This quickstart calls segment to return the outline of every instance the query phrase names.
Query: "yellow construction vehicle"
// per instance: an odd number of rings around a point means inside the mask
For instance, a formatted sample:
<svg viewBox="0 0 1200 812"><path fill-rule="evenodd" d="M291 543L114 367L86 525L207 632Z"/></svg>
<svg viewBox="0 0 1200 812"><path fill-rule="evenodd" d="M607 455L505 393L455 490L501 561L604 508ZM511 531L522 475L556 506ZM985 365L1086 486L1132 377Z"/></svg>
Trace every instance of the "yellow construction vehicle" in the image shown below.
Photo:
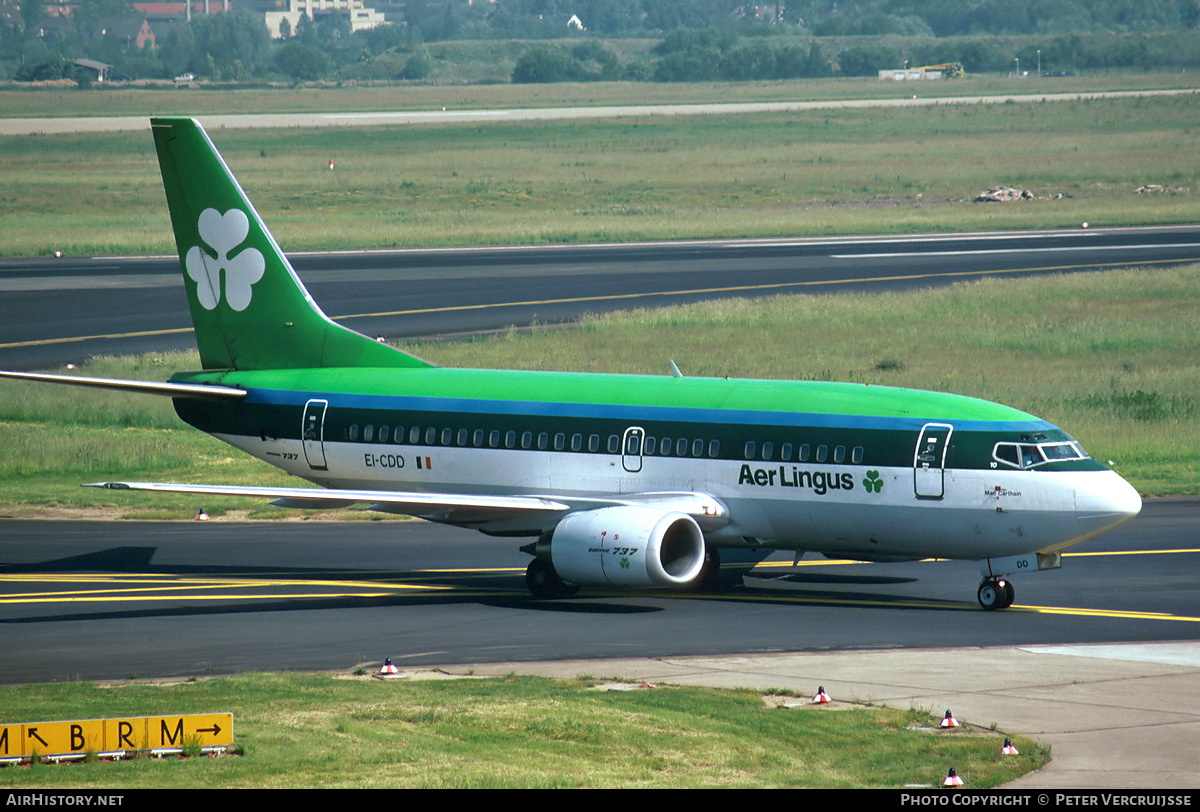
<svg viewBox="0 0 1200 812"><path fill-rule="evenodd" d="M961 77L964 73L964 69L962 63L958 62L950 62L933 65L930 65L911 68L909 70L943 71L945 78L956 78Z"/></svg>

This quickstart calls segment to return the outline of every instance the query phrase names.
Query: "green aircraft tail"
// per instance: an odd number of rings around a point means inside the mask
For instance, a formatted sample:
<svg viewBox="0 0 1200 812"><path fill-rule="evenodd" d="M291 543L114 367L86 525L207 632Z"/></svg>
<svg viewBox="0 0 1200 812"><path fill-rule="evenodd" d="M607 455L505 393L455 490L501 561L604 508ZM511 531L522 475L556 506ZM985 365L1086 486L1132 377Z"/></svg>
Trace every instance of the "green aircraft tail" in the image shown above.
<svg viewBox="0 0 1200 812"><path fill-rule="evenodd" d="M208 369L266 369L340 367L427 367L432 365L332 322L317 306L198 121L187 118L153 118L151 124L203 368Z"/></svg>

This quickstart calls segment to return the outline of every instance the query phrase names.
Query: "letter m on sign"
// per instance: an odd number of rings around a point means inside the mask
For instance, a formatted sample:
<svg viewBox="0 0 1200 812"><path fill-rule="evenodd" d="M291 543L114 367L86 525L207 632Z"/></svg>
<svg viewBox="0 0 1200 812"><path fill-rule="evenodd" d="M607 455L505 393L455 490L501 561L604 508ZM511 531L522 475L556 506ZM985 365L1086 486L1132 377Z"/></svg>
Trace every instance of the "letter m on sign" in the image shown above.
<svg viewBox="0 0 1200 812"><path fill-rule="evenodd" d="M183 718L179 717L175 719L175 728L173 732L168 727L169 719L162 719L160 725L160 746L169 744L172 745L178 745L182 744L183 732Z"/></svg>

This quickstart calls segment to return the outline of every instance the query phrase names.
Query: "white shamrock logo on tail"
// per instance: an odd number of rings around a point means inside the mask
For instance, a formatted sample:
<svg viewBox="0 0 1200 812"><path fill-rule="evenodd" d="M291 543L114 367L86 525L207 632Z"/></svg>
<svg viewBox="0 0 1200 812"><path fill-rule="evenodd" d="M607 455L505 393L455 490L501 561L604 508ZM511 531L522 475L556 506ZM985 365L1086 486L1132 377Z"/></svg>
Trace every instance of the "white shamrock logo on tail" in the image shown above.
<svg viewBox="0 0 1200 812"><path fill-rule="evenodd" d="M201 213L198 220L198 230L203 241L217 253L215 259L197 245L188 251L185 261L186 272L197 284L197 298L206 310L214 310L221 299L221 275L223 270L225 279L224 291L227 303L234 311L243 311L251 302L253 285L262 278L265 270L265 261L260 251L251 247L230 258L229 253L246 239L249 229L248 215L237 209L231 209L223 215L211 207Z"/></svg>

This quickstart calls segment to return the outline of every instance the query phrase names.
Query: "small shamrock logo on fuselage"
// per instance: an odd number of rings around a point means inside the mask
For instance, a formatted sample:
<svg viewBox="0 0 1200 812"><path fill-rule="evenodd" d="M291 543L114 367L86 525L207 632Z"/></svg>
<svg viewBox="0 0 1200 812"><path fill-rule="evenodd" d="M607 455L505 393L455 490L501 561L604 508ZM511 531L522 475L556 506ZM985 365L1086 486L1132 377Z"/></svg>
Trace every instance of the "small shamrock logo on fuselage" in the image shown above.
<svg viewBox="0 0 1200 812"><path fill-rule="evenodd" d="M209 208L200 213L197 225L200 236L204 243L215 252L216 256L198 246L191 247L185 258L185 269L189 277L197 283L196 293L199 302L207 310L215 310L222 296L222 272L224 276L224 296L229 307L240 312L249 306L252 296L252 286L262 278L265 270L265 261L261 252L251 246L231 257L230 253L246 240L249 230L248 216L240 209L231 209L223 215L215 209Z"/></svg>
<svg viewBox="0 0 1200 812"><path fill-rule="evenodd" d="M884 484L877 470L868 470L863 481L863 486L868 493L880 493Z"/></svg>

